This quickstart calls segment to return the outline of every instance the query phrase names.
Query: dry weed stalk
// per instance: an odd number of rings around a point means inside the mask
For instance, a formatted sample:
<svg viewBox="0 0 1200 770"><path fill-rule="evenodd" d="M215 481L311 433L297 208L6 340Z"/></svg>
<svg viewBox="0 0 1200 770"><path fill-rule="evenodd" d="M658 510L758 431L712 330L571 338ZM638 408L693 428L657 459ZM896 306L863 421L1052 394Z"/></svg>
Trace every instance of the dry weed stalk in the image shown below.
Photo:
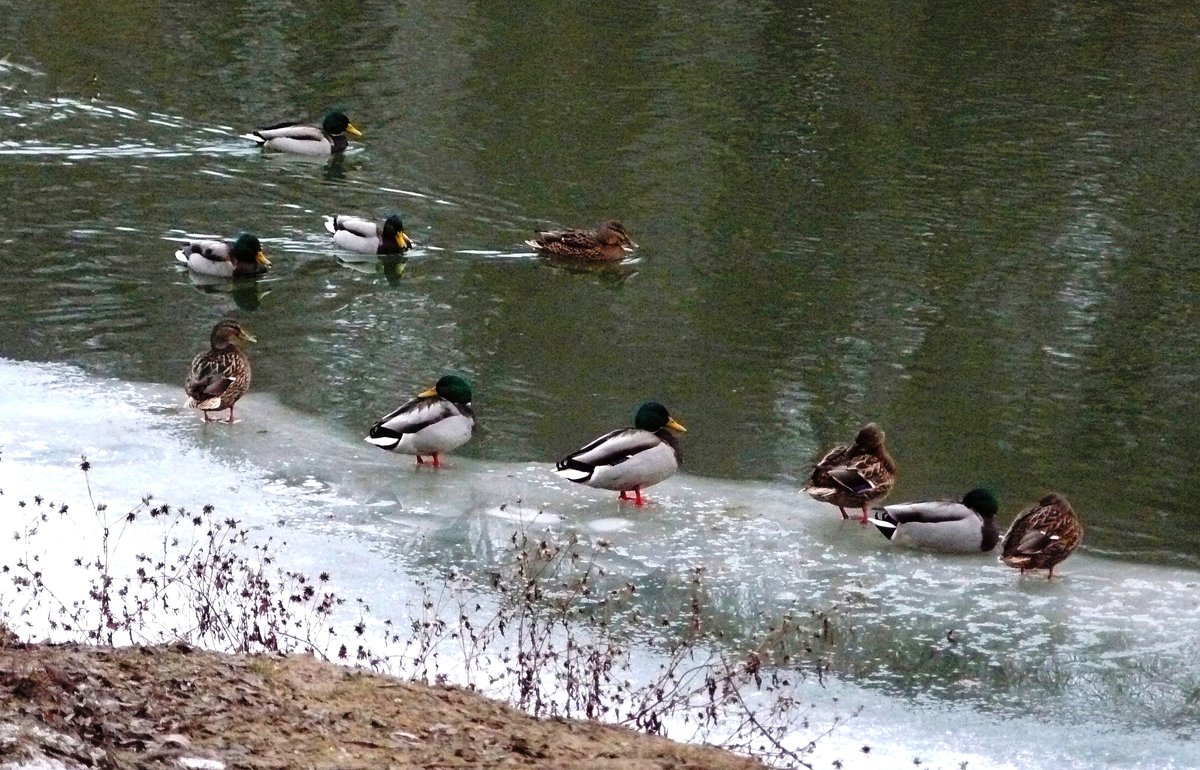
<svg viewBox="0 0 1200 770"><path fill-rule="evenodd" d="M210 505L195 513L145 499L116 516L92 496L87 458L81 463L93 520L100 531L96 556L73 558L87 587L86 598L65 599L44 581L42 554L34 547L41 526L53 517L75 517L67 506L36 497L16 504L30 514L14 535L25 551L11 564L0 565L8 586L0 586L0 623L17 632L48 628L56 636L103 644L185 642L226 652L308 653L341 659L399 676L435 683L455 682L514 703L537 716L586 718L627 725L646 732L713 742L779 766L810 767L804 758L824 733L797 747L793 736L811 729L808 720L813 708L792 696L797 679L825 674L820 647L828 641L829 619L815 612L809 619L781 618L758 640L731 640L707 606L703 569L692 570L675 611L650 624L634 602L639 586L607 573L600 563L608 543L582 543L577 534L512 532L505 560L483 577L453 571L418 584L422 596L403 623L376 619L363 601L356 601L355 649L338 640L336 609L345 602L327 587L327 572L314 579L279 566L275 542L255 543L238 520L218 518ZM146 519L161 527L161 552L133 556L131 573L120 573L117 552L126 529ZM657 651L657 667L649 673L629 653L635 647Z"/></svg>

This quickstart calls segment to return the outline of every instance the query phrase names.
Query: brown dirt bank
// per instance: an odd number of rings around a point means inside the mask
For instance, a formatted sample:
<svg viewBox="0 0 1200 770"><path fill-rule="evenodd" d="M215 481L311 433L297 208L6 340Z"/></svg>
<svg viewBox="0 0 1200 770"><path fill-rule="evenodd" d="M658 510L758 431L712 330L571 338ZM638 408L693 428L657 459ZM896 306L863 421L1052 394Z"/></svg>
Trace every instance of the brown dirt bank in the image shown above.
<svg viewBox="0 0 1200 770"><path fill-rule="evenodd" d="M624 729L588 722L536 719L505 705L459 688L427 686L349 669L306 657L235 656L201 651L184 645L120 648L24 644L0 644L0 767L36 754L96 768L512 768L750 770L764 765L712 747L685 745Z"/></svg>

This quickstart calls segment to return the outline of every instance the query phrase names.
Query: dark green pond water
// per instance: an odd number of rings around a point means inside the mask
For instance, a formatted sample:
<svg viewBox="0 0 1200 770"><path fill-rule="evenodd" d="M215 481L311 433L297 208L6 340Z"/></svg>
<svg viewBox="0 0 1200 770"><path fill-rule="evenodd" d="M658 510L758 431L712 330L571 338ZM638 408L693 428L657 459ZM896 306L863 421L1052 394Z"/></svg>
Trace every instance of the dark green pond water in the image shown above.
<svg viewBox="0 0 1200 770"><path fill-rule="evenodd" d="M470 377L483 430L461 453L495 461L548 461L630 418L638 401L660 398L687 427L685 469L695 475L801 484L815 455L871 419L884 425L902 474L892 500L959 495L981 481L999 490L1004 519L1051 487L1065 493L1084 514L1092 554L1200 565L1195 434L1200 405L1198 306L1200 13L1195 3L683 3L652 6L435 2L16 3L4 5L0 43L0 198L5 212L0 251L0 356L71 363L118 379L178 383L217 318L235 315L256 335L254 388L338 427L362 428L448 370ZM591 224L618 216L641 245L635 260L609 271L574 271L542 262L521 243L535 227ZM194 234L232 235L246 229L262 236L275 268L256 284L200 286L174 265L175 241ZM335 103L367 134L338 164L264 155L236 134L288 118L316 118ZM320 217L337 212L379 217L395 209L419 244L400 271L339 264Z"/></svg>

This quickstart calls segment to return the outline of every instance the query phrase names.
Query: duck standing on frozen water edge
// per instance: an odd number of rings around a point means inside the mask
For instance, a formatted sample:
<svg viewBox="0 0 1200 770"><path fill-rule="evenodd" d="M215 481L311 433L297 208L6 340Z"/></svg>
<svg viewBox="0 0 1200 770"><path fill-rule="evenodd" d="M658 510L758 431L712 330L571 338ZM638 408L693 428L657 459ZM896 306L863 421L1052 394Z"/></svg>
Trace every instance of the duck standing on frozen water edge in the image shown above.
<svg viewBox="0 0 1200 770"><path fill-rule="evenodd" d="M838 506L844 520L850 518L845 509L849 507L861 508L861 525L868 523L868 504L886 499L896 482L897 468L885 445L885 434L877 424L872 422L861 427L852 444L835 446L814 465L809 484L803 490L816 500Z"/></svg>

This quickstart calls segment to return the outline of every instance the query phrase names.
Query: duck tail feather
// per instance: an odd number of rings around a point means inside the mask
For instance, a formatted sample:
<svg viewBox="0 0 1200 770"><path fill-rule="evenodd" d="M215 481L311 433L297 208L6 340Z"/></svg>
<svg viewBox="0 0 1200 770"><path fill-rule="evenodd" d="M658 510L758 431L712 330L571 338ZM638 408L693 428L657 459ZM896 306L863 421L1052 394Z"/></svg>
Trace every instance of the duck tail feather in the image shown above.
<svg viewBox="0 0 1200 770"><path fill-rule="evenodd" d="M373 435L368 435L364 440L382 449L390 451L395 449L401 441L398 437L382 435L377 436Z"/></svg>
<svg viewBox="0 0 1200 770"><path fill-rule="evenodd" d="M897 527L895 523L882 519L877 516L870 521L878 530L882 534L888 539L891 540L895 534Z"/></svg>
<svg viewBox="0 0 1200 770"><path fill-rule="evenodd" d="M585 465L573 459L568 459L558 462L556 465L555 473L562 478L578 483L583 483L587 481L591 478L594 471L593 467Z"/></svg>
<svg viewBox="0 0 1200 770"><path fill-rule="evenodd" d="M810 485L801 490L814 499L823 502L827 502L832 499L837 495L837 490L829 487Z"/></svg>

